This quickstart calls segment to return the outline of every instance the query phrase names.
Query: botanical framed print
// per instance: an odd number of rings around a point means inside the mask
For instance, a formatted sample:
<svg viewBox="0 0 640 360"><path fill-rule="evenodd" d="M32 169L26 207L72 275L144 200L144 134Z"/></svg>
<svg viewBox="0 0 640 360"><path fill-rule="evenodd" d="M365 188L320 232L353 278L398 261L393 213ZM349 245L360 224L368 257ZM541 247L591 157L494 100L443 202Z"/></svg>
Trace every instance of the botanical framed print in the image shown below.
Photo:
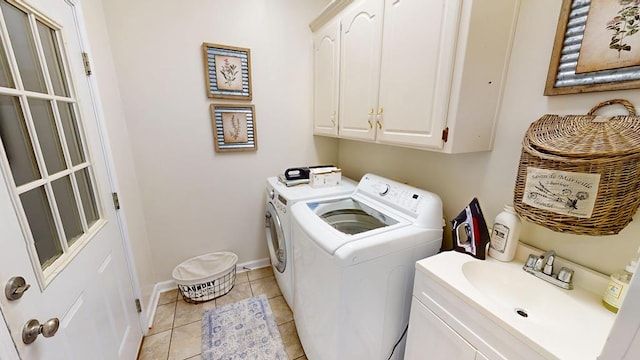
<svg viewBox="0 0 640 360"><path fill-rule="evenodd" d="M563 0L558 26L547 78L544 95L553 95L627 89L640 88L640 3L635 0Z"/></svg>
<svg viewBox="0 0 640 360"><path fill-rule="evenodd" d="M640 34L636 35L640 26L638 6L634 1L602 1L592 0L590 5L588 18L585 27L581 49L576 68L576 73L581 73L629 67L640 65ZM626 6L621 4L627 2Z"/></svg>
<svg viewBox="0 0 640 360"><path fill-rule="evenodd" d="M207 96L211 98L252 100L250 66L250 49L209 43L203 43L202 47L203 51L205 68L205 74L207 89Z"/></svg>
<svg viewBox="0 0 640 360"><path fill-rule="evenodd" d="M255 109L253 105L217 104L211 104L210 108L214 132L214 142L216 152L239 151L253 151L257 150L257 138L255 124Z"/></svg>

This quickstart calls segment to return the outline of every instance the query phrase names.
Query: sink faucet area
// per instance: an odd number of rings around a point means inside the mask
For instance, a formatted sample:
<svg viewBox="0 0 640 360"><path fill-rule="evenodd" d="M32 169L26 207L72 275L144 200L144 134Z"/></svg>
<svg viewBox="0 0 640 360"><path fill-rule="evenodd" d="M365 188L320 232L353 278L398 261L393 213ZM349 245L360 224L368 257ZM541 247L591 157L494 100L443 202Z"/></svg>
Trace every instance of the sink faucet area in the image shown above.
<svg viewBox="0 0 640 360"><path fill-rule="evenodd" d="M469 317L469 324L462 320L461 334L468 330L484 339L489 339L486 351L494 351L506 359L516 358L525 359L596 359L601 352L616 316L601 305L602 294L607 284L607 276L559 258L554 251L541 252L537 249L521 244L512 262L501 262L489 257L483 261L459 252L450 251L419 261L416 267L418 273L426 279L422 286L416 279L416 290L421 286L431 287L438 295L431 296L436 303L458 304L459 313L455 315L456 306L452 306L450 314L442 314L443 319L452 314L457 318ZM526 356L515 350L515 342L522 344L534 355ZM515 340L504 339L504 334L511 334Z"/></svg>
<svg viewBox="0 0 640 360"><path fill-rule="evenodd" d="M557 274L554 271L554 263L556 256L555 251L550 250L537 257L535 254L530 254L523 266L523 270L543 280L567 290L573 289L573 278L574 270L563 266Z"/></svg>

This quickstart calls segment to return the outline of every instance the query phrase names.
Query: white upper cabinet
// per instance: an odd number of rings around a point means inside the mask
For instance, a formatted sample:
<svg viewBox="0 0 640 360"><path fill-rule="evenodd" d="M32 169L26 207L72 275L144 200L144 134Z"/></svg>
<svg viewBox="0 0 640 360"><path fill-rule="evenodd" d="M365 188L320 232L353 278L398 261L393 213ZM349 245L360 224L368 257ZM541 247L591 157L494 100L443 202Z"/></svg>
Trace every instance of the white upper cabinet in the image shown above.
<svg viewBox="0 0 640 360"><path fill-rule="evenodd" d="M338 136L338 102L340 39L340 24L339 19L334 19L326 24L320 29L314 32L314 133L319 135Z"/></svg>
<svg viewBox="0 0 640 360"><path fill-rule="evenodd" d="M310 25L315 35L316 62L315 66L314 133L450 153L459 153L492 150L494 126L497 119L519 4L519 0L336 0ZM334 69L336 57L320 56L317 47L324 32L341 27L340 35L332 44L339 44L339 69ZM322 90L338 78L338 104L334 104L335 94ZM327 122L327 115L334 115L336 106L338 116ZM333 126L331 134L324 130L329 123Z"/></svg>
<svg viewBox="0 0 640 360"><path fill-rule="evenodd" d="M356 6L348 8L341 17L342 29L341 33L340 92L340 111L339 136L346 138L372 140L376 140L378 87L380 72L380 54L382 43L382 15L384 0L368 0L357 2Z"/></svg>
<svg viewBox="0 0 640 360"><path fill-rule="evenodd" d="M448 103L454 64L455 48L461 0L398 0L385 2L384 25L379 94L379 107L382 126L379 130L377 138L381 142L422 147L442 148L442 131L446 126Z"/></svg>

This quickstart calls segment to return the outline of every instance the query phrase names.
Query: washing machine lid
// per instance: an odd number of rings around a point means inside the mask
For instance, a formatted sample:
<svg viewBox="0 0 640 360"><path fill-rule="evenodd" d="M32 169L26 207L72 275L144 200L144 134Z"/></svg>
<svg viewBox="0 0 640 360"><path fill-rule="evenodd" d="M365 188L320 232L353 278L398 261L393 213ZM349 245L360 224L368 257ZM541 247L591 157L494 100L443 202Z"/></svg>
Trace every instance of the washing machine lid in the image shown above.
<svg viewBox="0 0 640 360"><path fill-rule="evenodd" d="M327 224L344 234L351 235L359 234L368 231L397 224L399 221L384 213L375 209L368 205L361 202L353 198L350 197L346 198L312 202L308 202L307 205L311 210L314 213Z"/></svg>

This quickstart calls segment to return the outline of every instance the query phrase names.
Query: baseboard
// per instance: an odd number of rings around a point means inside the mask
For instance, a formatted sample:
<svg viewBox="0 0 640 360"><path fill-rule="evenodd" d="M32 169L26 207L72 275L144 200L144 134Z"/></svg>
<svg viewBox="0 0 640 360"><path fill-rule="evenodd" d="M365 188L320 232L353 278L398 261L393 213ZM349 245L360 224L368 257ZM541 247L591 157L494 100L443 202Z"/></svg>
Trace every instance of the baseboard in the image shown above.
<svg viewBox="0 0 640 360"><path fill-rule="evenodd" d="M271 265L270 260L269 258L263 258L265 259L260 259L247 262L239 264L236 265L236 272L242 272L266 267Z"/></svg>
<svg viewBox="0 0 640 360"><path fill-rule="evenodd" d="M155 317L157 307L161 293L173 290L177 287L175 280L168 280L166 281L155 283L148 308L147 309L148 328L151 328ZM265 258L238 264L236 264L236 272L239 273L265 267L270 266L270 258Z"/></svg>
<svg viewBox="0 0 640 360"><path fill-rule="evenodd" d="M161 292L162 293L165 292L170 291L176 288L176 284L175 280L169 280L161 282L155 284L154 287L149 306L147 309L147 319L149 319L148 328L151 328L153 323Z"/></svg>

